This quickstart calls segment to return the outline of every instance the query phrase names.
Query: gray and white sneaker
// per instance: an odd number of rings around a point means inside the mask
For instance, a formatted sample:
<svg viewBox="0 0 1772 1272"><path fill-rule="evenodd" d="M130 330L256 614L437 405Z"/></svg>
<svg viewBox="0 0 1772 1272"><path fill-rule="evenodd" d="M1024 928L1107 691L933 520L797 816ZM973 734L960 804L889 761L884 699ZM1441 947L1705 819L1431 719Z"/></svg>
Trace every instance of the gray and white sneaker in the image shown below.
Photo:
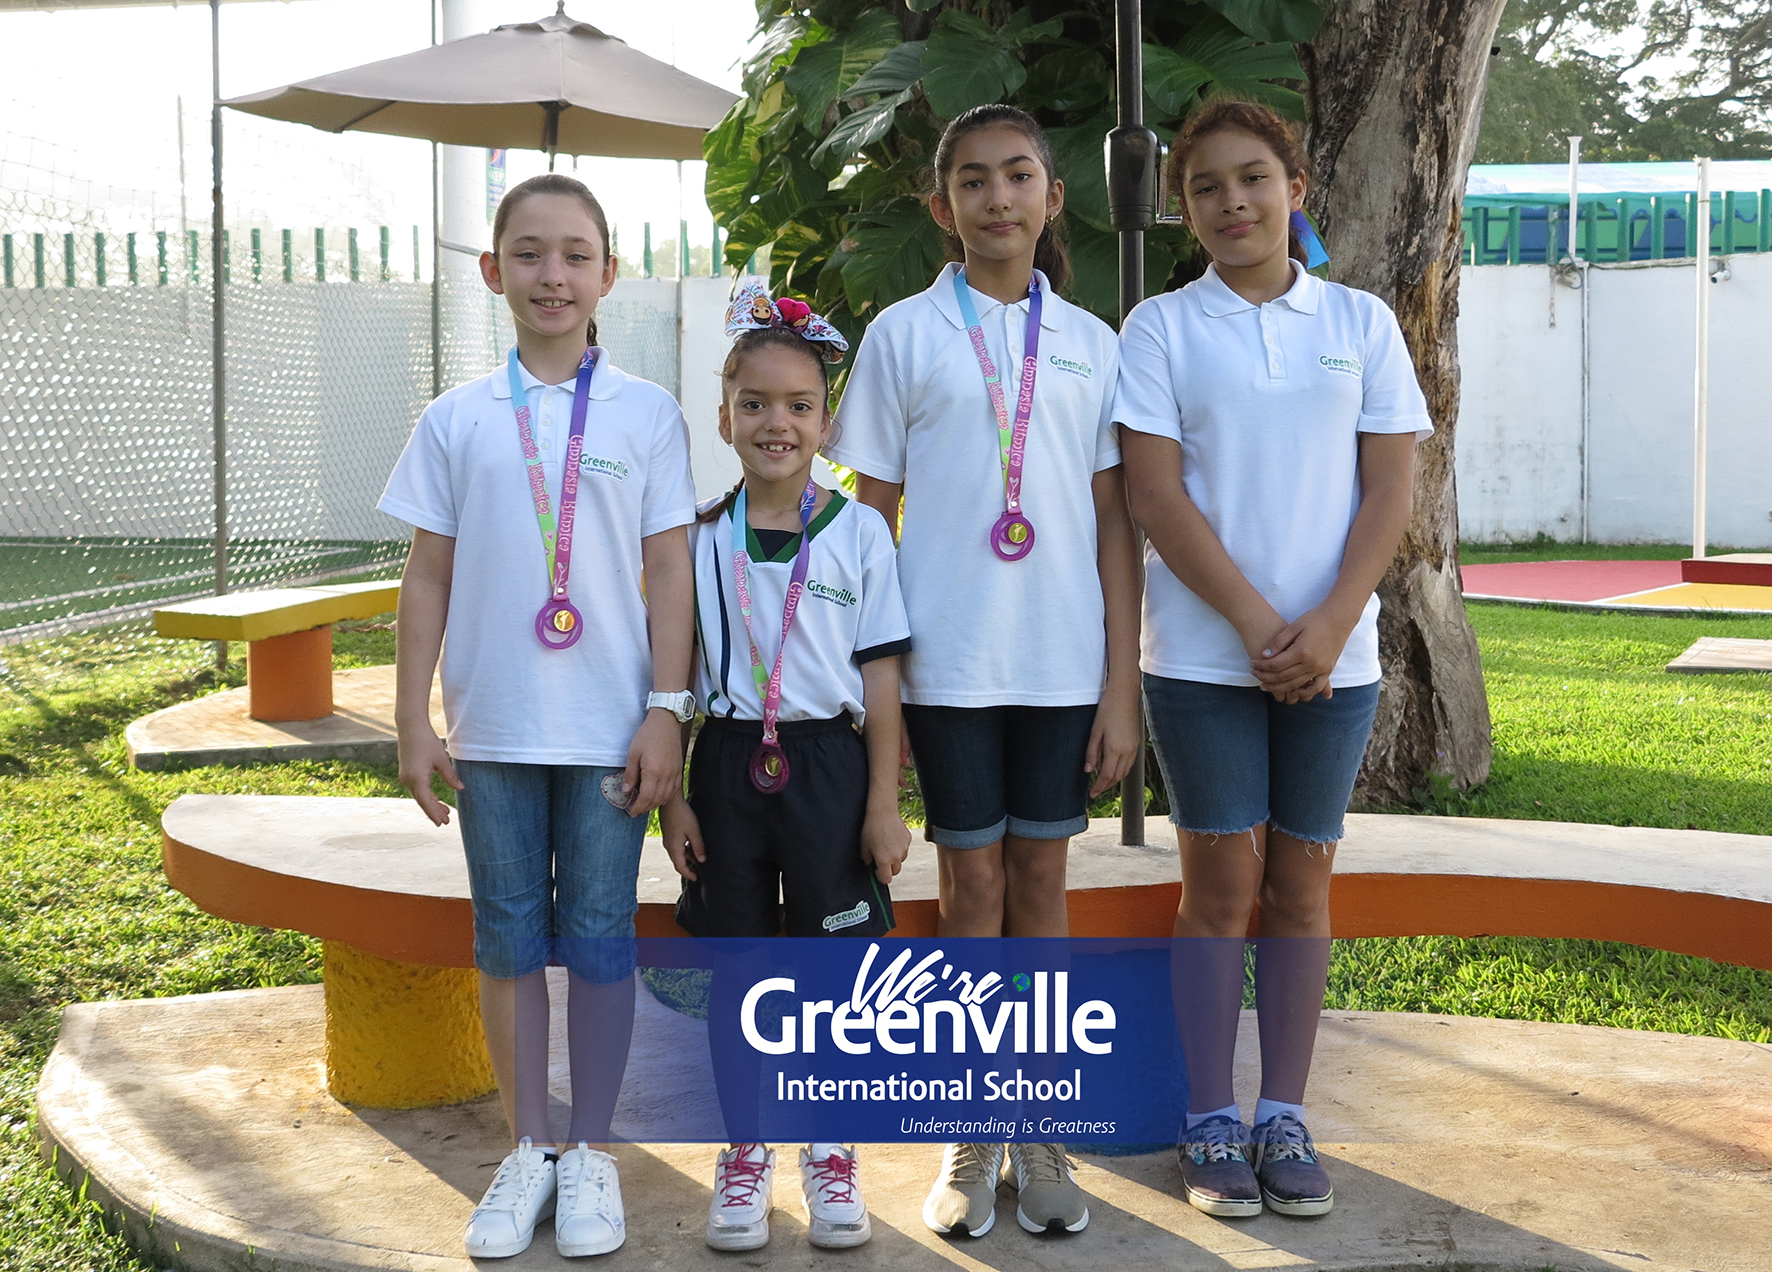
<svg viewBox="0 0 1772 1272"><path fill-rule="evenodd" d="M555 1235L557 1250L562 1257L581 1257L610 1253L625 1242L625 1213L614 1156L579 1143L562 1154L557 1167L558 1182L555 1215Z"/></svg>
<svg viewBox="0 0 1772 1272"><path fill-rule="evenodd" d="M537 1221L554 1213L556 1193L556 1163L525 1136L501 1163L488 1190L472 1214L463 1237L466 1251L471 1258L503 1258L517 1255L529 1247Z"/></svg>
<svg viewBox="0 0 1772 1272"><path fill-rule="evenodd" d="M1326 1213L1333 1207L1333 1187L1326 1172L1320 1163L1311 1136L1304 1124L1290 1113L1282 1112L1254 1128L1254 1168L1263 1200L1268 1207L1281 1214L1312 1216Z"/></svg>
<svg viewBox="0 0 1772 1272"><path fill-rule="evenodd" d="M763 1143L733 1145L718 1154L705 1236L707 1244L716 1250L743 1251L758 1249L768 1244L775 1153Z"/></svg>
<svg viewBox="0 0 1772 1272"><path fill-rule="evenodd" d="M831 1249L849 1248L865 1244L871 1237L871 1225L858 1178L858 1164L853 1146L833 1145L814 1145L801 1150L799 1159L803 1201L808 1217L808 1240L816 1247ZM820 1148L829 1148L823 1156L813 1156Z"/></svg>
<svg viewBox="0 0 1772 1272"><path fill-rule="evenodd" d="M1262 1192L1250 1163L1252 1131L1246 1124L1223 1115L1212 1117L1183 1132L1177 1151L1187 1202L1207 1214L1222 1217L1250 1217L1262 1212Z"/></svg>
<svg viewBox="0 0 1772 1272"><path fill-rule="evenodd" d="M1073 1166L1061 1144L1017 1143L1009 1146L1009 1157L1013 1167L1019 1194L1016 1218L1024 1230L1035 1233L1052 1232L1079 1232L1087 1226L1090 1216L1084 1195L1076 1181Z"/></svg>
<svg viewBox="0 0 1772 1272"><path fill-rule="evenodd" d="M926 1226L940 1234L961 1233L975 1238L985 1236L994 1224L996 1191L1001 1177L1005 1154L1002 1144L950 1144L944 1146L941 1172L925 1201L922 1216Z"/></svg>

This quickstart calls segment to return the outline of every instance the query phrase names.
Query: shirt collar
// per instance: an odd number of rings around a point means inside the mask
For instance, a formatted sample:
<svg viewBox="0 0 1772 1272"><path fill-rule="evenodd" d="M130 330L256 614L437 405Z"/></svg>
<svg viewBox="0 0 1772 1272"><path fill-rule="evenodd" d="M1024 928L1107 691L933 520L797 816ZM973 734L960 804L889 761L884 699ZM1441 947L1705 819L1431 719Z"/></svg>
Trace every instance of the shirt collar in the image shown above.
<svg viewBox="0 0 1772 1272"><path fill-rule="evenodd" d="M955 294L952 279L962 266L958 262L948 262L926 293L936 307L956 328L965 329L966 323ZM1041 327L1046 330L1063 331L1064 312L1069 304L1058 296L1042 271L1034 270L1035 276L1039 279L1044 295L1042 304ZM974 292L986 302L980 309L980 318L1002 303ZM1025 300L1017 303L1018 307L1026 304Z"/></svg>
<svg viewBox="0 0 1772 1272"><path fill-rule="evenodd" d="M1196 299L1207 316L1222 317L1257 307L1232 290L1219 275L1215 264L1209 264L1204 275L1188 287L1197 293ZM1307 271L1296 259L1290 261L1294 276L1292 286L1272 303L1282 304L1300 314L1314 314L1318 307L1322 281Z"/></svg>
<svg viewBox="0 0 1772 1272"><path fill-rule="evenodd" d="M598 357L587 396L593 400L609 400L617 394L619 385L615 370L606 349L597 346ZM497 400L509 400L510 392L505 365L501 364L492 376L492 395ZM531 391L544 384L519 362L519 370L525 392ZM575 379L556 387L570 394L575 389Z"/></svg>

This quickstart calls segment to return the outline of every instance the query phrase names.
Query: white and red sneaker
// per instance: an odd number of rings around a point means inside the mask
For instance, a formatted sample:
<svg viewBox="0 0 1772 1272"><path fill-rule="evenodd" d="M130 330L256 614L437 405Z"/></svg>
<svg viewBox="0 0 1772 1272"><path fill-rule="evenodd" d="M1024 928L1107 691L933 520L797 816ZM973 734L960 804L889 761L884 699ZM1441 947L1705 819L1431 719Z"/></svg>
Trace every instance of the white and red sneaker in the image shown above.
<svg viewBox="0 0 1772 1272"><path fill-rule="evenodd" d="M871 1238L871 1225L859 1184L857 1159L853 1147L835 1144L812 1144L799 1152L803 1201L808 1215L809 1239L812 1245L823 1248L848 1248L865 1244Z"/></svg>
<svg viewBox="0 0 1772 1272"><path fill-rule="evenodd" d="M716 1250L741 1251L761 1248L768 1243L775 1153L764 1144L743 1144L730 1147L719 1154L716 1163L713 1191L706 1229L706 1243Z"/></svg>

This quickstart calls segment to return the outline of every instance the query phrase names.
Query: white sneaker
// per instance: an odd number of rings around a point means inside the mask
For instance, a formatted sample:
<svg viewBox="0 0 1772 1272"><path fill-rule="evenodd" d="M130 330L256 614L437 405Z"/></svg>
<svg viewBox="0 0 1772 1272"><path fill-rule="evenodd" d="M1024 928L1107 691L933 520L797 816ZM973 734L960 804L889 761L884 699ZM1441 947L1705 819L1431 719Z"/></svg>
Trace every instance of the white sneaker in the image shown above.
<svg viewBox="0 0 1772 1272"><path fill-rule="evenodd" d="M555 1212L556 1164L525 1136L500 1165L488 1190L471 1216L463 1238L468 1256L476 1258L499 1258L515 1256L530 1246L536 1222Z"/></svg>
<svg viewBox="0 0 1772 1272"><path fill-rule="evenodd" d="M614 1156L579 1143L563 1153L559 1161L555 1232L557 1251L563 1257L580 1257L609 1253L625 1242L625 1214Z"/></svg>
<svg viewBox="0 0 1772 1272"><path fill-rule="evenodd" d="M717 1250L740 1251L759 1249L768 1243L775 1153L764 1144L744 1144L730 1147L719 1154L716 1162L713 1191L706 1228L706 1244Z"/></svg>
<svg viewBox="0 0 1772 1272"><path fill-rule="evenodd" d="M803 1202L808 1216L810 1244L833 1249L854 1247L866 1243L871 1238L871 1225L859 1184L857 1159L853 1147L840 1145L811 1145L801 1151L799 1156Z"/></svg>

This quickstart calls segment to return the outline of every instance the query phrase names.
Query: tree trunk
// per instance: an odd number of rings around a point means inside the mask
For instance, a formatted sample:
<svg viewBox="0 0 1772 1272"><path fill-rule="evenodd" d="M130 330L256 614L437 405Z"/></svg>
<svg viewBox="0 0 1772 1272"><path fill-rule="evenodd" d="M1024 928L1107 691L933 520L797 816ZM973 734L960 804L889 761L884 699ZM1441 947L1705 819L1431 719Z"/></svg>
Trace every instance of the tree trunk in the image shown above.
<svg viewBox="0 0 1772 1272"><path fill-rule="evenodd" d="M1316 182L1308 201L1334 257L1335 280L1377 294L1394 308L1410 349L1436 431L1418 452L1413 521L1381 586L1380 649L1383 677L1377 721L1356 796L1367 806L1416 802L1437 778L1462 788L1485 781L1491 766L1490 723L1476 640L1464 613L1457 560L1458 529L1453 459L1459 395L1456 331L1461 256L1460 203L1482 113L1490 48L1506 0L1330 0L1326 22L1311 45L1301 48L1311 97L1310 149Z"/></svg>

